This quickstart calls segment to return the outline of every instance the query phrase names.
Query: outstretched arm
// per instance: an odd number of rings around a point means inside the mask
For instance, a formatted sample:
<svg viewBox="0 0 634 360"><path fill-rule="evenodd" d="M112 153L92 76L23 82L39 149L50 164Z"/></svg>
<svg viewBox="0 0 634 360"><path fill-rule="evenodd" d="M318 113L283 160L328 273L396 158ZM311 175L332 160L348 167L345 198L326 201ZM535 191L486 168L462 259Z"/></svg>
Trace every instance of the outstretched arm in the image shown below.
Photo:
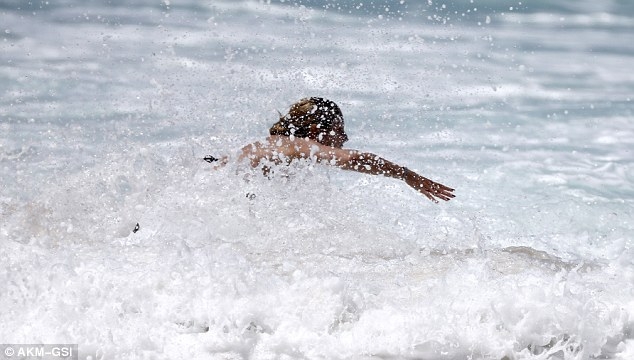
<svg viewBox="0 0 634 360"><path fill-rule="evenodd" d="M453 189L424 177L408 169L372 153L363 153L353 150L335 149L335 151L326 151L326 158L330 157L334 160L336 165L344 169L352 170L364 173L387 176L405 181L408 185L434 202L438 202L438 199L447 201L454 197Z"/></svg>
<svg viewBox="0 0 634 360"><path fill-rule="evenodd" d="M293 139L281 136L273 136L266 142L259 142L245 146L239 160L248 160L252 167L257 167L262 160L272 161L276 163L289 162L294 159L314 159L319 162L358 172L376 175L382 175L405 181L408 185L436 203L439 199L447 201L454 197L453 189L424 177L404 167L398 165L375 154L353 150L329 147L308 139Z"/></svg>

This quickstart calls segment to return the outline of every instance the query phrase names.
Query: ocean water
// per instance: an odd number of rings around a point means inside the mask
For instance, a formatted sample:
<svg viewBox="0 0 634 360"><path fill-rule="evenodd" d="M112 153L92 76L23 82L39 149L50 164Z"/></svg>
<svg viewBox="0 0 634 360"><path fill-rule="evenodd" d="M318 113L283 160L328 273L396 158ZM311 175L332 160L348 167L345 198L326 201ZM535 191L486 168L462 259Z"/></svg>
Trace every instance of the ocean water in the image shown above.
<svg viewBox="0 0 634 360"><path fill-rule="evenodd" d="M114 359L634 359L634 72L634 5L628 1L577 1L557 4L547 1L204 1L1 1L0 7L0 341L4 343L77 343L81 358ZM205 155L235 154L242 145L264 138L279 112L304 96L326 96L342 106L351 147L376 153L456 189L456 199L436 205L398 181L299 162L284 170L288 176L267 179L235 162L215 172L201 159Z"/></svg>

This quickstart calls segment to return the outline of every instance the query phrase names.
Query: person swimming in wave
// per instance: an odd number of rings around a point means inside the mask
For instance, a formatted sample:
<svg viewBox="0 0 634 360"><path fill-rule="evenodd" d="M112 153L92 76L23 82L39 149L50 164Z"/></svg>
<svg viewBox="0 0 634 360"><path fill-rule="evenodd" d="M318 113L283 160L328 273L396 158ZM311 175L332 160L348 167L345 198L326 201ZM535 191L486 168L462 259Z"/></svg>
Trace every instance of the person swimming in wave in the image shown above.
<svg viewBox="0 0 634 360"><path fill-rule="evenodd" d="M248 161L253 168L260 166L264 160L276 164L290 164L293 160L306 159L348 170L356 171L361 173L386 176L404 181L408 185L431 200L437 203L438 199L447 201L455 197L453 189L422 176L408 169L372 153L343 148L344 143L349 139L344 128L343 115L339 107L332 101L318 97L303 98L292 105L286 115L280 115L279 121L272 126L269 131L270 135L265 141L260 141L244 146L239 156L239 161ZM211 162L219 159L209 156L204 159ZM220 163L225 164L228 158L223 158ZM266 174L270 169L265 165L264 170Z"/></svg>

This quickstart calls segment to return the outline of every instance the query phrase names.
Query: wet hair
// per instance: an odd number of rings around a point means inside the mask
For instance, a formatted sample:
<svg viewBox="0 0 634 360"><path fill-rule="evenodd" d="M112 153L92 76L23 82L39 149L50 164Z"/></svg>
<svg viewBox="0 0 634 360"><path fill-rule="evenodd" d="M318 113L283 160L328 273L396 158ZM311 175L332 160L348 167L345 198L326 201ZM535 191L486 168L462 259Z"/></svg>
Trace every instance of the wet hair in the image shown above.
<svg viewBox="0 0 634 360"><path fill-rule="evenodd" d="M309 133L311 125L317 124L319 128L328 131L337 123L343 124L343 116L341 111L337 104L332 101L318 97L311 97L302 99L292 105L286 115L281 115L279 121L272 126L269 131L270 135L278 135L302 137L307 137Z"/></svg>

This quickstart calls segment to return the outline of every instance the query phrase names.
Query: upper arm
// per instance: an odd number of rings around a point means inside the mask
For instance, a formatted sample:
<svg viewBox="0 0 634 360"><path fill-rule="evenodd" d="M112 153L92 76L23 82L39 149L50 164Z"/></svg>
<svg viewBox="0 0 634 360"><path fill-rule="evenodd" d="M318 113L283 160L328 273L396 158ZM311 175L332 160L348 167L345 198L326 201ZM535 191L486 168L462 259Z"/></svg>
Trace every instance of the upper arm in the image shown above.
<svg viewBox="0 0 634 360"><path fill-rule="evenodd" d="M376 155L369 153L362 153L356 150L336 148L324 145L312 140L304 139L291 139L287 137L277 136L269 138L268 142L257 142L243 147L240 160L249 159L251 167L257 167L262 160L268 160L278 164L287 163L295 159L311 159L315 161L338 167L343 169L372 174L382 174L388 176L395 176L400 167Z"/></svg>
<svg viewBox="0 0 634 360"><path fill-rule="evenodd" d="M311 140L300 139L291 142L281 150L288 160L297 159L312 159L315 161L348 170L372 174L382 174L388 176L393 176L395 166L396 165L374 154L368 153L364 153L354 150L330 147Z"/></svg>
<svg viewBox="0 0 634 360"><path fill-rule="evenodd" d="M343 167L351 162L351 161L358 152L354 150L343 149L330 147L311 140L303 140L295 143L292 149L289 149L289 156L293 158L299 158L312 159L318 162L321 162L340 167Z"/></svg>
<svg viewBox="0 0 634 360"><path fill-rule="evenodd" d="M269 161L279 164L287 163L295 159L308 159L316 157L319 162L324 153L323 145L310 141L302 139L291 139L287 137L275 136L270 138L265 142L256 142L243 147L239 159L240 161L248 159L252 167L257 167L263 159Z"/></svg>

